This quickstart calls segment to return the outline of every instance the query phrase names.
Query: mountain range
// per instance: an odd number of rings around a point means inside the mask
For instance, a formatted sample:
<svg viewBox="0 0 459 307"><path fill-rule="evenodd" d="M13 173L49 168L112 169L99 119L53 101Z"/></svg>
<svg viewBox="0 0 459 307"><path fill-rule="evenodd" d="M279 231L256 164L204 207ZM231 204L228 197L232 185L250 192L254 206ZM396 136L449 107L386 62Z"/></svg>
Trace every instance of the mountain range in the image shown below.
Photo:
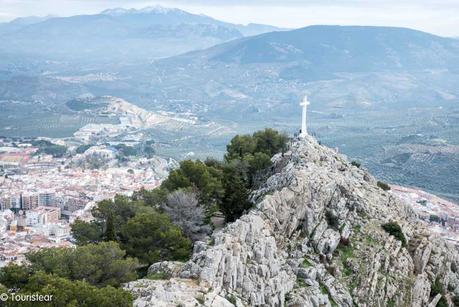
<svg viewBox="0 0 459 307"><path fill-rule="evenodd" d="M90 62L94 63L115 61L138 62L143 62L183 53L187 51L205 48L223 42L249 35L254 35L279 29L271 26L254 24L240 25L223 22L204 15L197 15L177 9L173 9L156 6L138 10L132 9L110 9L94 15L82 15L66 17L33 17L16 19L11 22L0 24L0 38L3 42L0 52L24 57L29 56L38 56L49 60Z"/></svg>
<svg viewBox="0 0 459 307"><path fill-rule="evenodd" d="M273 32L246 39L238 40L212 48L204 53L211 55L210 60L243 64L262 63L277 63L300 62L306 68L336 72L354 72L433 69L452 68L457 69L459 57L458 52L459 44L456 40L406 28L384 27L349 26L312 26L285 32Z"/></svg>
<svg viewBox="0 0 459 307"><path fill-rule="evenodd" d="M290 98L308 93L320 104L319 109L333 109L338 108L365 109L390 105L392 107L437 106L454 104L459 94L457 88L459 65L459 42L454 39L441 37L419 31L403 28L350 26L312 26L301 29L263 34L257 36L238 39L203 50L197 51L155 62L146 72L142 67L142 75L150 73L163 76L157 84L155 79L151 80L151 87L186 88L182 94L196 93L196 103L201 103L210 110L239 113L241 106L250 114L255 115L279 111L290 113L296 109L296 102ZM163 97L154 97L160 101L168 101ZM194 105L194 100L187 97L187 101ZM268 89L279 88L274 94ZM168 96L164 91L157 91Z"/></svg>

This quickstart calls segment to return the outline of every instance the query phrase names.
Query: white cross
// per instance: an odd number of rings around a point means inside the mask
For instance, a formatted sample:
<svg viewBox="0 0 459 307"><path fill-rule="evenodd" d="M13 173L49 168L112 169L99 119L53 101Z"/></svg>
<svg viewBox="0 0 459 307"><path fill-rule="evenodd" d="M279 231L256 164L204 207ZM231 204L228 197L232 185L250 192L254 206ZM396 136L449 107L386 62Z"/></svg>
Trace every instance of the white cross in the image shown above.
<svg viewBox="0 0 459 307"><path fill-rule="evenodd" d="M302 121L300 137L303 137L307 135L307 107L310 103L307 98L307 96L306 95L301 103L300 101L300 106L304 107L303 108L302 113Z"/></svg>

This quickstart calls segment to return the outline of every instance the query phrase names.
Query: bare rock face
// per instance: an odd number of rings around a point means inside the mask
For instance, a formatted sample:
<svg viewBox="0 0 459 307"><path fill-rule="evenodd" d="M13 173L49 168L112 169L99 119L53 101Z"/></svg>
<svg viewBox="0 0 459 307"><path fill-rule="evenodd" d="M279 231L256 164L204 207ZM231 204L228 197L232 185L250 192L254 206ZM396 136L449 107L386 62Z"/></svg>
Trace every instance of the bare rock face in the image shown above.
<svg viewBox="0 0 459 307"><path fill-rule="evenodd" d="M139 298L135 301L135 305L141 307L153 306L157 307L182 306L204 306L227 307L231 307L238 303L236 300L230 302L211 289L199 285L195 280L172 278L168 280L156 280L154 281L145 279L132 282L126 285L125 289L131 292L134 296Z"/></svg>
<svg viewBox="0 0 459 307"><path fill-rule="evenodd" d="M292 143L287 153L273 157L273 173L263 186L252 193L251 199L255 205L251 211L235 222L214 233L209 244L199 243L190 261L180 266L180 270L171 270L169 265L153 264L151 271L158 272L162 267L173 272L170 280L141 280L125 285L136 297L136 306L372 306L426 306L445 303L453 307L453 300L459 293L459 257L457 249L431 234L417 218L412 209L390 193L379 188L371 175L349 163L334 151L319 145L313 138L307 137ZM404 241L398 236L385 231L381 225L392 222L400 226ZM183 293L192 298L186 300Z"/></svg>

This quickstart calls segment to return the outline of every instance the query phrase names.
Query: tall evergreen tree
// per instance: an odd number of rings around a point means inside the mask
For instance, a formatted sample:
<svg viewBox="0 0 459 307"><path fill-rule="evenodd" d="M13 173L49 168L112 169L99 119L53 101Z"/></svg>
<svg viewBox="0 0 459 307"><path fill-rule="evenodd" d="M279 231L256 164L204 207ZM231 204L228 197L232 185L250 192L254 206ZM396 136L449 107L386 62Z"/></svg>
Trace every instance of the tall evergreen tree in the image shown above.
<svg viewBox="0 0 459 307"><path fill-rule="evenodd" d="M248 184L248 180L241 161L236 160L225 168L223 181L225 188L225 193L222 201L221 208L222 212L225 214L226 220L230 222L235 220L241 216L243 212L251 207L251 204L248 200L249 193Z"/></svg>
<svg viewBox="0 0 459 307"><path fill-rule="evenodd" d="M114 221L114 217L112 212L111 211L107 217L105 233L104 238L105 241L117 241L115 228Z"/></svg>

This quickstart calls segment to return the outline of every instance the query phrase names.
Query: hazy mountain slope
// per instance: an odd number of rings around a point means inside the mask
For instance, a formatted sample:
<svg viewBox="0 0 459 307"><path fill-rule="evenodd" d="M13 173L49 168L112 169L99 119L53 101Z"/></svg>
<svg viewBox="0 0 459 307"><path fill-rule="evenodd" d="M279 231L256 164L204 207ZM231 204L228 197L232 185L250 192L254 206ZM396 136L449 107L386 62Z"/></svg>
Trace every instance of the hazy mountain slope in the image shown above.
<svg viewBox="0 0 459 307"><path fill-rule="evenodd" d="M232 42L218 46L202 52L198 56L206 56L212 61L218 61L229 63L249 64L258 63L277 63L300 62L307 67L334 72L355 72L389 70L421 70L439 68L457 68L459 59L459 45L457 40L437 36L423 32L404 28L355 26L311 26L305 28L282 32L273 32Z"/></svg>
<svg viewBox="0 0 459 307"><path fill-rule="evenodd" d="M51 18L51 16L43 17L32 16L28 17L25 17L17 18L9 22L0 23L0 35L19 30L29 25L41 22Z"/></svg>
<svg viewBox="0 0 459 307"><path fill-rule="evenodd" d="M308 92L321 107L363 109L387 105L395 106L452 105L459 95L458 87L459 47L457 40L441 37L418 31L401 28L373 27L313 26L297 30L274 32L236 40L201 51L193 52L154 63L151 68L152 75L162 75L157 84L156 79L151 80L153 88L161 87L174 89L175 99L185 99L192 104L200 103L219 113L239 113L241 106L254 115L270 111L288 113L296 109L296 102L290 99ZM179 96L193 93L193 98ZM175 91L179 87L186 89L181 92ZM157 91L162 94L171 95L163 91ZM142 76L149 73L142 71Z"/></svg>
<svg viewBox="0 0 459 307"><path fill-rule="evenodd" d="M219 21L203 15L196 15L177 9L171 9L160 7L152 7L139 10L111 9L95 15L85 15L55 18L49 18L41 22L19 22L18 20L0 26L0 38L4 43L0 48L0 52L17 53L21 55L33 55L46 56L50 59L66 60L87 62L91 61L96 63L100 60L123 60L129 63L147 61L160 57L164 57L178 54L192 50L201 49L233 39L242 37L245 33L258 34L275 28L266 26L241 26Z"/></svg>

